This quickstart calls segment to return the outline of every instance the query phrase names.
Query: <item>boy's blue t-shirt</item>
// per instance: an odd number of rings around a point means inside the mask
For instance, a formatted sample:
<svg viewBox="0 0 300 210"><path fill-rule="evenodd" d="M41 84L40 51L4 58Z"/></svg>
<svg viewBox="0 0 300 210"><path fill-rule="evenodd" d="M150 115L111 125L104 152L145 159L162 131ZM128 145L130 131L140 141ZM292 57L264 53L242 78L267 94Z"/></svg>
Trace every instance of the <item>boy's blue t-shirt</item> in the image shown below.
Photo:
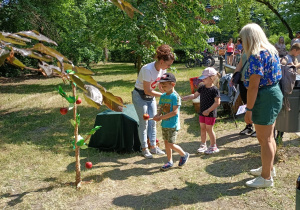
<svg viewBox="0 0 300 210"><path fill-rule="evenodd" d="M160 105L162 110L162 114L164 115L168 113L173 111L173 106L179 106L178 109L178 114L170 118L163 120L162 121L161 126L164 128L176 128L176 130L179 130L180 128L180 114L181 99L179 95L175 90L174 92L169 95L168 95L165 93L162 94L159 101L159 105Z"/></svg>

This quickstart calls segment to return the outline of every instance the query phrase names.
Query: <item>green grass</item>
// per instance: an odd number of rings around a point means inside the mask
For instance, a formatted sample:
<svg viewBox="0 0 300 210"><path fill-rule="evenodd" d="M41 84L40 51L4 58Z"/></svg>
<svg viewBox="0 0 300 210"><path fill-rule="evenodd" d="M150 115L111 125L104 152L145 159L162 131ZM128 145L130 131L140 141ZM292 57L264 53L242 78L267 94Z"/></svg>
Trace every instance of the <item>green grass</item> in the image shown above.
<svg viewBox="0 0 300 210"><path fill-rule="evenodd" d="M220 111L217 122L214 128L217 136L217 142L221 152L212 156L198 155L194 154L200 143L200 130L197 116L191 101L183 102L181 109L181 129L178 135L178 144L191 154L188 164L181 170L176 168L166 172L160 172L159 169L166 160L166 156L159 157L155 156L153 160L145 160L139 153L123 154L100 152L92 148L81 151L81 176L84 182L81 191L76 191L74 184L75 178L75 157L71 144L73 133L73 128L69 122L72 117L70 113L64 116L60 115L59 108L68 105L54 89L60 84L67 93L71 95L71 87L63 84L61 79L57 78L8 79L1 78L0 89L1 98L0 105L0 170L1 174L0 191L0 209L166 209L170 208L181 209L205 209L210 206L219 209L293 209L295 205L295 181L299 171L300 138L292 133L284 135L284 146L280 147L276 159L276 164L278 176L275 180L276 187L272 189L252 189L245 187L244 183L252 177L247 172L251 168L260 166L260 149L256 138L236 135L244 126L243 118L239 116L237 129L229 113ZM116 64L96 65L92 68L95 73L94 78L109 91L122 98L125 104L131 104L131 95L137 75L133 64ZM175 74L177 79L176 90L181 95L190 94L189 78L201 75L202 68L188 69L182 64L175 64L178 70ZM94 125L95 118L98 113L107 109L103 106L98 110L89 106L84 102L78 107L81 118L80 135L88 132ZM87 160L93 162L93 169L85 170L84 165ZM174 152L174 162L178 164L179 155ZM82 91L78 90L79 96L83 98ZM161 139L160 129L158 129L158 138Z"/></svg>

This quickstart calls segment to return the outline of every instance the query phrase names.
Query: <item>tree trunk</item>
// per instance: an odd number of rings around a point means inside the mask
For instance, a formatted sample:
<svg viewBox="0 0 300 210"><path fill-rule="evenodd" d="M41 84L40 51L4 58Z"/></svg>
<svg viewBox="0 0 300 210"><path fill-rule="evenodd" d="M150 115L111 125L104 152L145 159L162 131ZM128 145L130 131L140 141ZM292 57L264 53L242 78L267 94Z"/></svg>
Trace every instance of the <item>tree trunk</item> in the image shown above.
<svg viewBox="0 0 300 210"><path fill-rule="evenodd" d="M139 74L140 70L142 66L141 67L142 63L142 59L141 55L138 55L137 58L137 74Z"/></svg>
<svg viewBox="0 0 300 210"><path fill-rule="evenodd" d="M289 38L292 40L294 37L293 38L293 33L291 27L289 25L283 18L275 8L271 5L269 1L265 0L255 0L258 2L264 4L279 18L282 23L286 28L289 34Z"/></svg>
<svg viewBox="0 0 300 210"><path fill-rule="evenodd" d="M104 56L104 62L106 63L108 60L108 48L106 47L103 48Z"/></svg>
<svg viewBox="0 0 300 210"><path fill-rule="evenodd" d="M75 151L76 165L75 163L76 176L75 181L76 189L80 189L81 187L81 179L80 162L80 147L77 146L78 138L78 124L76 119L77 113L77 105L78 104L74 103L73 114L73 118L76 123L75 126L74 130L75 142ZM76 98L76 88L74 84L72 83L73 96Z"/></svg>

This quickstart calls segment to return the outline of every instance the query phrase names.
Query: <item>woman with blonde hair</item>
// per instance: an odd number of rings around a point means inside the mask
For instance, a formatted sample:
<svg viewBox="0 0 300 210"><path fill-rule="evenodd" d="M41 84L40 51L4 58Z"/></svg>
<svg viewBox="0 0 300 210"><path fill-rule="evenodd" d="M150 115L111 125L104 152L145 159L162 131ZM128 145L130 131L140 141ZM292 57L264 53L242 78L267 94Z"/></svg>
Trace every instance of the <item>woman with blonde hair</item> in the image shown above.
<svg viewBox="0 0 300 210"><path fill-rule="evenodd" d="M282 76L278 54L276 49L268 40L265 34L260 26L254 23L245 25L240 32L240 36L243 42L243 47L247 56L250 65L245 74L244 84L247 89L247 104L245 117L245 121L247 124L254 123L257 137L261 147L261 157L262 167L250 170L251 174L258 176L257 178L246 182L246 185L250 187L273 187L274 185L273 176L275 176L275 169L273 166L276 149L276 145L273 132L277 116L281 109L283 97L278 83Z"/></svg>

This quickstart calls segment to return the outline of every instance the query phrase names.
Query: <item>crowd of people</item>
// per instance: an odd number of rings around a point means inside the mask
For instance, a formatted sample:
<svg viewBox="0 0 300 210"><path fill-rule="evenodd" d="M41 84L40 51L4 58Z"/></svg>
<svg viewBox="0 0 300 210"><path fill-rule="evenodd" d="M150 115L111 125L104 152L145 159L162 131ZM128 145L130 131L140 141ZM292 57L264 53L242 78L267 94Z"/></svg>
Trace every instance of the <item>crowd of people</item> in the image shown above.
<svg viewBox="0 0 300 210"><path fill-rule="evenodd" d="M220 151L217 145L216 135L213 129L217 116L217 108L220 104L220 93L218 86L219 73L213 67L205 68L199 79L202 81L197 91L193 94L180 97L175 89L176 83L176 78L172 73L168 73L167 70L172 64L175 58L170 46L165 44L158 47L156 51L156 60L143 66L138 75L132 95L132 100L139 118L139 126L138 130L142 151L142 155L146 158L153 158L153 154L160 155L166 155L156 144L156 122L161 121L162 132L167 158L166 164L161 167L163 171L171 169L174 165L172 154L172 150L176 151L180 156L178 166L181 167L187 164L190 155L179 146L176 142L177 134L180 128L180 113L181 101L190 100L196 98L200 95L200 101L199 122L201 134L201 139L200 146L197 150L198 153L204 153L210 155ZM296 38L292 40L292 46L289 52L285 51L284 37L280 37L278 42L275 46L270 43L267 38L261 27L254 23L245 25L240 32L240 37L235 45L232 38L226 45L221 45L217 47L226 47L227 62L232 63L232 55L236 53L240 55L240 60L236 68L236 72L241 72L241 78L238 83L243 102L247 105L244 119L247 127L239 134L250 134L257 137L259 143L261 148L261 167L250 170L250 173L258 177L245 183L250 187L271 187L275 185L273 179L276 175L274 164L274 158L276 151L276 144L274 136L274 130L276 118L282 107L283 96L279 86L279 82L282 77L280 63L284 61L280 59L286 57L285 62L294 65L299 68L298 58L300 53L300 32L297 32ZM144 114L149 114L150 119L144 120ZM157 106L155 97L161 97ZM210 140L210 145L207 147L207 134ZM146 142L149 137L150 145ZM253 133L253 125L256 129ZM157 86L159 91L155 90Z"/></svg>

